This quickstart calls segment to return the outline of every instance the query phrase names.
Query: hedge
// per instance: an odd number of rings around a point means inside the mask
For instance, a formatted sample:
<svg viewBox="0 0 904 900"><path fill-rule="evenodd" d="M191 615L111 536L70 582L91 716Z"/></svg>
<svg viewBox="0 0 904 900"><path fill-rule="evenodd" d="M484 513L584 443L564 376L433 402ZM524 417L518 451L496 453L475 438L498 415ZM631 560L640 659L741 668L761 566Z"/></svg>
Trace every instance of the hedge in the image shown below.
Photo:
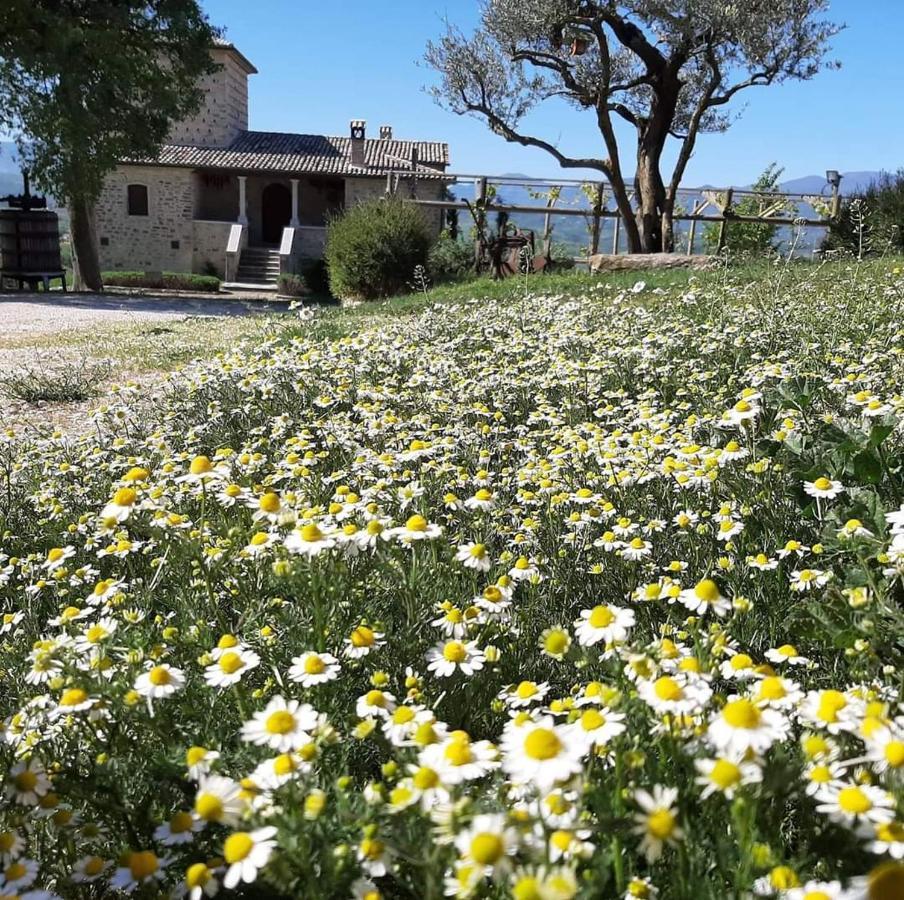
<svg viewBox="0 0 904 900"><path fill-rule="evenodd" d="M219 278L212 276L189 273L179 273L169 272L157 273L117 271L101 273L103 282L106 286L131 287L153 289L166 289L190 291L213 292L219 291L221 282Z"/></svg>

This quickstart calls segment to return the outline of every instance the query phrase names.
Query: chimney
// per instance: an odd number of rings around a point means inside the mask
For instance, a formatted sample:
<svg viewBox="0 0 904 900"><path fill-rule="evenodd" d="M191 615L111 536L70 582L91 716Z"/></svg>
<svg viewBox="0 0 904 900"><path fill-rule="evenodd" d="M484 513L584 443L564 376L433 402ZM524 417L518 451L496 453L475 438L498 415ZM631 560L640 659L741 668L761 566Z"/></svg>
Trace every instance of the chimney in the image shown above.
<svg viewBox="0 0 904 900"><path fill-rule="evenodd" d="M357 166L364 166L364 144L366 133L366 122L363 120L351 120L350 125L351 151L351 164Z"/></svg>
<svg viewBox="0 0 904 900"><path fill-rule="evenodd" d="M380 140L392 140L393 136L393 131L391 125L384 125L380 127Z"/></svg>

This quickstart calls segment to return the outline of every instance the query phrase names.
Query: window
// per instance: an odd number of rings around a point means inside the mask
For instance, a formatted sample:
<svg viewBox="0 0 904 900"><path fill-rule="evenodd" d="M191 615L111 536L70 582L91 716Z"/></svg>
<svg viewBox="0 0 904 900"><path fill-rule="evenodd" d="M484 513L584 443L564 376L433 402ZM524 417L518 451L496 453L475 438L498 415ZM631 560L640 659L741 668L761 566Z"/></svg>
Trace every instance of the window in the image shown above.
<svg viewBox="0 0 904 900"><path fill-rule="evenodd" d="M130 184L127 188L127 195L128 215L133 216L148 216L149 212L148 193L148 189L146 185L136 184Z"/></svg>

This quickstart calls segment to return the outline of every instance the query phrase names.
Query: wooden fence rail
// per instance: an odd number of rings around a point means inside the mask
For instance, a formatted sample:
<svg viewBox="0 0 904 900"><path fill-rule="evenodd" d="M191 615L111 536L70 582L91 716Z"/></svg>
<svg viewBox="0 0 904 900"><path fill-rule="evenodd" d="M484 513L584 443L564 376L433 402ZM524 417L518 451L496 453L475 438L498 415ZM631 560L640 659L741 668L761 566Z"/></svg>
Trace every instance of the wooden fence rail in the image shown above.
<svg viewBox="0 0 904 900"><path fill-rule="evenodd" d="M437 171L413 167L412 171L388 178L387 193L396 193L401 178L408 179L413 189L406 200L426 209L466 210L479 220L477 231L482 232L488 215L500 213L532 214L544 217L546 237L550 234L551 216L581 216L587 220L591 254L598 253L602 220L614 219L612 254L619 253L621 215L618 210L606 208L605 197L606 184L571 179L543 179L520 176L499 176L443 174L442 179L450 183L472 182L474 187L474 202L457 199L424 200L417 196L418 175L428 175L435 184ZM732 223L744 223L806 227L829 228L840 212L840 199L837 185L832 185L831 196L752 191L745 189L682 188L678 196L692 200L690 212L680 211L673 216L674 222L690 222L686 250L692 256L698 223L718 223L717 250L722 250L726 243L728 226ZM551 188L578 187L587 195L589 205L585 207L558 206L550 199L543 205L496 202L489 192L489 185L547 186ZM738 198L761 197L767 204L760 215L741 214L734 211L733 205ZM788 211L796 208L805 203L817 213L824 212L821 218L789 215ZM479 233L475 241L475 256L478 261L484 249Z"/></svg>

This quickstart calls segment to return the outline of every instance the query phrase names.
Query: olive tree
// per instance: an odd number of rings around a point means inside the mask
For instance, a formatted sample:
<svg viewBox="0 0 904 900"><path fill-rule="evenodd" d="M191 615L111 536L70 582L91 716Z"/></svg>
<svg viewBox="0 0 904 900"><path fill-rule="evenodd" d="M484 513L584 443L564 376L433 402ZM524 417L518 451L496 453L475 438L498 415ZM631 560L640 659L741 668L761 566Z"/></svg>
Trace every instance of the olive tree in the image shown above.
<svg viewBox="0 0 904 900"><path fill-rule="evenodd" d="M840 28L824 18L829 0L607 0L483 0L480 26L469 36L451 24L437 41L428 43L425 60L440 76L432 92L437 101L458 114L476 114L505 140L546 151L565 168L599 170L609 182L624 224L630 252L672 250L676 194L700 133L726 130L731 120L728 103L745 88L813 77L825 64L828 41ZM570 156L553 141L527 132L522 120L537 104L558 97L595 117L605 154L591 157ZM629 123L635 135L633 193L622 167L615 122ZM670 139L678 143L672 172L663 172L663 156Z"/></svg>

